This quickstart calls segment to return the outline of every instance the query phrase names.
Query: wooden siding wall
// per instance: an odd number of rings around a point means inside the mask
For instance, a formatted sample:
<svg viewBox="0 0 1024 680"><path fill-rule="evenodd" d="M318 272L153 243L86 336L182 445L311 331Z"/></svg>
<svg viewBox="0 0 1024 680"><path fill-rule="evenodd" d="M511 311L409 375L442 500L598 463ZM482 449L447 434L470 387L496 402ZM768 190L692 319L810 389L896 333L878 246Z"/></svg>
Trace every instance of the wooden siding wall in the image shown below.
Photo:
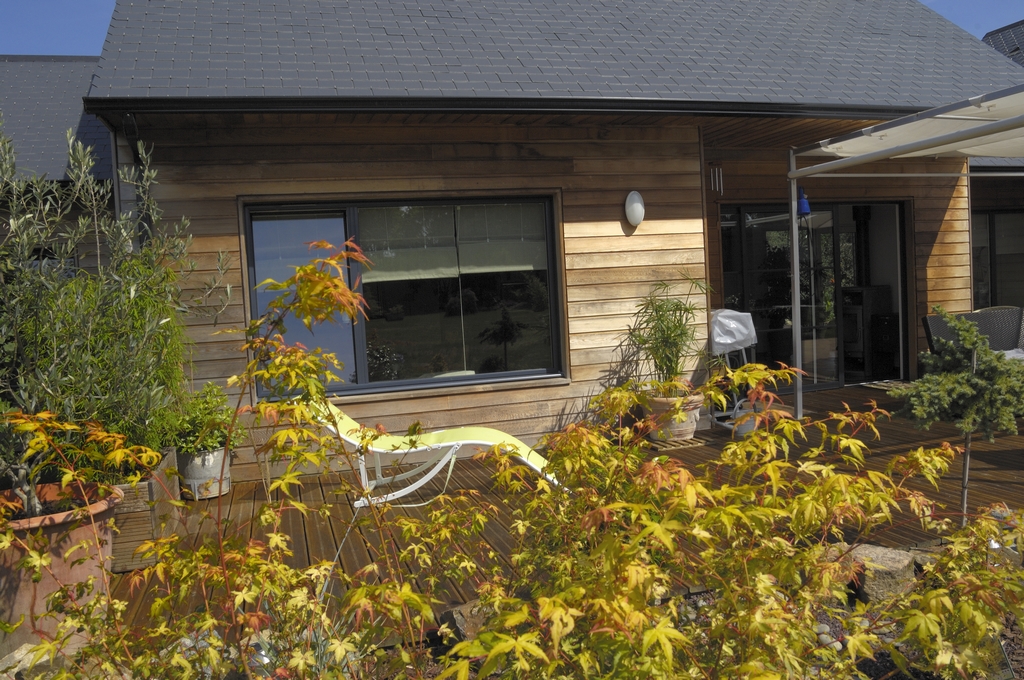
<svg viewBox="0 0 1024 680"><path fill-rule="evenodd" d="M907 293L913 330L909 334L910 377L916 377L916 355L927 347L921 318L936 304L955 312L971 311L971 295L969 195L966 178L946 177L807 179L800 182L812 202L904 202L907 233L905 271L913 271ZM713 288L712 307L722 307L722 284L720 230L719 219L721 205L769 203L787 205L789 193L787 180L788 151L783 149L717 148L709 145L705 148L706 174L712 166L721 168L724 192L713 191L707 182L709 280ZM963 160L942 159L889 160L850 170L855 173L960 173L966 171ZM801 167L812 164L801 159Z"/></svg>
<svg viewBox="0 0 1024 680"><path fill-rule="evenodd" d="M350 200L374 198L546 195L554 200L557 241L564 254L563 280L569 379L536 380L526 384L480 385L342 398L341 407L360 422L401 431L418 419L427 430L473 424L497 427L529 442L569 421L595 392L617 379L618 348L638 301L658 281L705 275L705 240L702 200L699 130L691 121L624 120L397 116L387 117L316 115L271 115L216 117L139 116L140 137L153 146L159 184L155 195L167 217L188 216L194 238L192 253L203 275L212 272L218 251L227 251L233 260L229 281L241 291L215 328L205 319L192 320L194 380L221 382L244 367L237 340L213 334L226 327L236 327L245 319L248 294L243 285L241 205L256 200ZM625 220L623 204L629 190L640 190L646 203L646 220L635 231ZM234 463L235 479L255 478L256 468L244 458Z"/></svg>

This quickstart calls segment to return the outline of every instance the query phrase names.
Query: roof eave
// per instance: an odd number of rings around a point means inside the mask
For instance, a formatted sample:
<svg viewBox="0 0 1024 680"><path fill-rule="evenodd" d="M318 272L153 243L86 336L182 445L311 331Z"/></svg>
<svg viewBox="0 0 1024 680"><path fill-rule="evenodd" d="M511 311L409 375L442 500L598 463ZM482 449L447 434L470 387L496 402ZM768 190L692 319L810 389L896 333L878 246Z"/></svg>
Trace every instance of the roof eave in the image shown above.
<svg viewBox="0 0 1024 680"><path fill-rule="evenodd" d="M851 105L678 100L627 98L563 98L547 97L525 98L384 97L376 98L345 97L231 97L190 96L186 97L84 97L85 110L119 127L121 116L126 113L259 113L264 112L325 113L474 113L567 114L665 114L707 116L744 116L889 120L921 112L927 107L867 106Z"/></svg>

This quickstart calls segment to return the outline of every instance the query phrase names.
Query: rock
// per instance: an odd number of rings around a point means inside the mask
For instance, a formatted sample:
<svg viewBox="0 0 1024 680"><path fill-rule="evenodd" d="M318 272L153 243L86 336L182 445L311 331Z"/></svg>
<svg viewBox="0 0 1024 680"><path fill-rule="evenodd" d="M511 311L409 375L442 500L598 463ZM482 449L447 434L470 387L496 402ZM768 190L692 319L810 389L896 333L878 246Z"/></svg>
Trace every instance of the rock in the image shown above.
<svg viewBox="0 0 1024 680"><path fill-rule="evenodd" d="M50 677L57 671L58 666L51 666L47 657L43 657L35 666L30 665L34 655L31 651L35 645L34 643L25 643L0 660L0 673L6 678L13 678L17 680L35 680ZM59 665L59 656L57 662Z"/></svg>
<svg viewBox="0 0 1024 680"><path fill-rule="evenodd" d="M854 561L854 557L850 552L850 545L844 542L841 541L832 543L827 546L823 555L823 559L832 562L838 562L845 567L850 567Z"/></svg>
<svg viewBox="0 0 1024 680"><path fill-rule="evenodd" d="M1001 503L991 509L989 513L990 516L1000 521L1005 522L1012 517L1013 513L1005 503Z"/></svg>
<svg viewBox="0 0 1024 680"><path fill-rule="evenodd" d="M825 548L824 559L831 561L835 561L839 559L848 551L850 546L846 542L840 541L839 542L831 543Z"/></svg>
<svg viewBox="0 0 1024 680"><path fill-rule="evenodd" d="M915 578L914 556L909 552L870 545L861 545L854 548L852 552L854 559L865 565L865 569L859 580L856 590L857 598L864 602L872 602L907 592L913 586Z"/></svg>
<svg viewBox="0 0 1024 680"><path fill-rule="evenodd" d="M941 546L933 546L931 547L922 547L912 548L909 553L913 556L915 568L922 571L928 565L934 564L938 561L938 556L942 551Z"/></svg>
<svg viewBox="0 0 1024 680"><path fill-rule="evenodd" d="M1020 567L1022 563L1021 555L1016 551L1007 545L1003 545L993 540L989 540L989 545L990 559L995 563L1001 565L1006 565L1014 567Z"/></svg>
<svg viewBox="0 0 1024 680"><path fill-rule="evenodd" d="M486 611L480 607L480 600L472 600L464 604L456 606L442 612L438 618L439 623L446 625L452 631L455 641L462 641L474 638L486 620Z"/></svg>

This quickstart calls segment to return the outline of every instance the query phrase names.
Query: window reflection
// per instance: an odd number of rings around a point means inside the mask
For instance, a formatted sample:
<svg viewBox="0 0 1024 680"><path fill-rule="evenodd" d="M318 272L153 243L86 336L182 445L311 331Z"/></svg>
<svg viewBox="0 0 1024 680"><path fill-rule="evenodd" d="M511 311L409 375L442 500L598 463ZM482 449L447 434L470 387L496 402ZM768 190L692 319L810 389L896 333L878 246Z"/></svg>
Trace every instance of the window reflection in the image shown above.
<svg viewBox="0 0 1024 680"><path fill-rule="evenodd" d="M496 373L548 373L556 371L551 276L549 269L548 205L543 201L449 205L352 206L336 214L252 214L252 280L288 278L296 267L312 257L305 243L322 239L338 245L353 235L373 264L361 272L361 291L367 303L367 319L308 331L294 319L288 324L288 340L335 351L345 365L345 382L360 384L453 379ZM254 293L254 314L274 296L259 288Z"/></svg>
<svg viewBox="0 0 1024 680"><path fill-rule="evenodd" d="M446 378L487 373L555 368L551 344L545 206L541 203L415 208L404 207L366 208L359 210L360 241L375 264L363 279L363 292L368 302L367 347L370 381Z"/></svg>
<svg viewBox="0 0 1024 680"><path fill-rule="evenodd" d="M345 240L345 221L343 215L264 216L252 215L253 285L269 279L281 281L291 277L296 267L305 264L316 255L316 251L311 251L309 243L323 240L339 247ZM357 382L354 342L351 323L346 317L340 324L323 324L308 330L294 315L290 314L285 319L288 341L292 343L300 343L309 348L319 347L334 352L343 366L342 375L347 382ZM267 304L278 295L260 286L255 289L253 315L265 312Z"/></svg>

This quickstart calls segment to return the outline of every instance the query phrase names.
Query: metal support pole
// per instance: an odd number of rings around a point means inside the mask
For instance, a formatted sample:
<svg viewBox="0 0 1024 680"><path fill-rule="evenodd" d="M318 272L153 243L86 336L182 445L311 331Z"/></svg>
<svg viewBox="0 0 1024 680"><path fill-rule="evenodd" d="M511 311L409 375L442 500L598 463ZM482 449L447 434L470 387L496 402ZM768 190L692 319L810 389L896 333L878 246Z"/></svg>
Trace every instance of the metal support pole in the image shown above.
<svg viewBox="0 0 1024 680"><path fill-rule="evenodd" d="M789 153L789 171L791 239L791 314L793 341L793 359L795 368L802 369L802 329L800 299L799 230L797 212L798 191L796 180L791 176L796 170L796 157L792 148ZM795 378L795 417L799 419L803 417L803 384L802 373L798 371Z"/></svg>

